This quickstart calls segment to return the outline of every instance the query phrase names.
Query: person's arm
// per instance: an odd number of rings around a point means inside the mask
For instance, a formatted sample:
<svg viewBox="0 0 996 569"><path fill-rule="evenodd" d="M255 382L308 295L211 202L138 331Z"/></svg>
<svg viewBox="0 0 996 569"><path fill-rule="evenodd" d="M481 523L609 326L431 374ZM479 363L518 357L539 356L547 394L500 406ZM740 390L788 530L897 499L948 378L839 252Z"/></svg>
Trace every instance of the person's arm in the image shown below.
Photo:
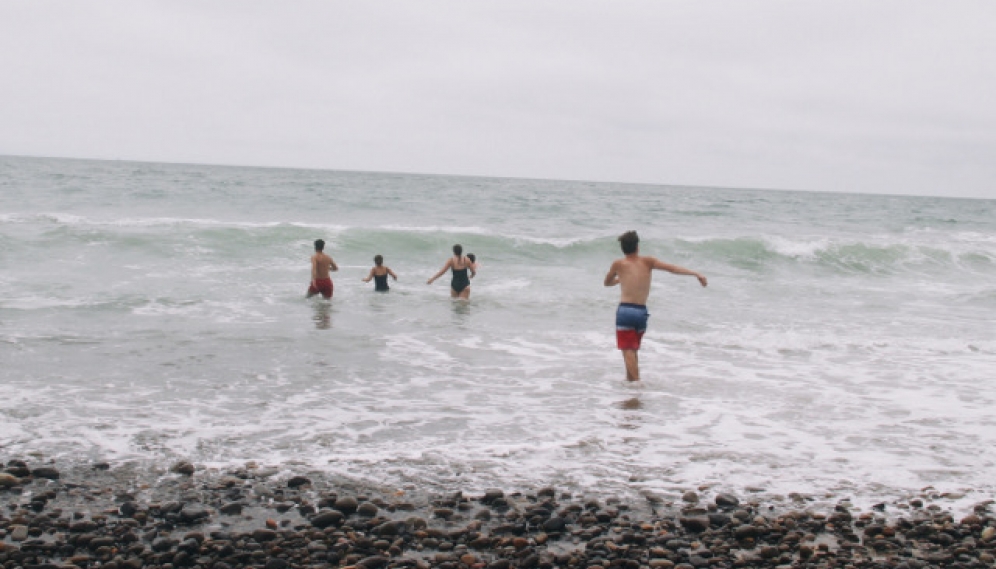
<svg viewBox="0 0 996 569"><path fill-rule="evenodd" d="M387 273L392 276L395 281L399 279L398 278L396 274L389 268L387 268Z"/></svg>
<svg viewBox="0 0 996 569"><path fill-rule="evenodd" d="M703 287L707 286L707 280L705 276L695 271L690 270L683 267L663 262L657 259L653 259L652 268L654 269L663 270L675 274L692 276L696 277Z"/></svg>
<svg viewBox="0 0 996 569"><path fill-rule="evenodd" d="M312 285L316 285L317 273L317 259L314 255L311 258L311 281Z"/></svg>
<svg viewBox="0 0 996 569"><path fill-rule="evenodd" d="M431 284L438 278L444 274L450 267L452 263L452 258L450 258L438 272L432 277L427 281L427 284Z"/></svg>
<svg viewBox="0 0 996 569"><path fill-rule="evenodd" d="M617 262L614 261L605 277L604 282L604 286L609 287L619 284L619 277L617 265Z"/></svg>
<svg viewBox="0 0 996 569"><path fill-rule="evenodd" d="M470 278L474 278L476 275L476 264L471 262L468 258L463 259L465 260L466 265L470 272Z"/></svg>
<svg viewBox="0 0 996 569"><path fill-rule="evenodd" d="M338 267L334 261L331 257L329 257L330 263L330 271L337 271Z"/></svg>
<svg viewBox="0 0 996 569"><path fill-rule="evenodd" d="M369 273L367 277L363 278L363 282L368 282L373 279L374 273L374 269L372 268Z"/></svg>

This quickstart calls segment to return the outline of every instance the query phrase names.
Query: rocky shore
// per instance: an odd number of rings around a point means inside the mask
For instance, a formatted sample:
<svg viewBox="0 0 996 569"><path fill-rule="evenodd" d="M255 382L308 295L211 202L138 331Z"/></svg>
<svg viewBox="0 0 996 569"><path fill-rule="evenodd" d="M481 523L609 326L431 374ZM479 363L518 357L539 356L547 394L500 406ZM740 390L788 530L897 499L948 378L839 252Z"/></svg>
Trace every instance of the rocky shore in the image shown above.
<svg viewBox="0 0 996 569"><path fill-rule="evenodd" d="M0 463L0 568L101 568L109 569L172 568L222 569L248 567L271 569L352 567L370 569L399 567L453 569L568 568L673 569L759 567L861 568L992 567L996 553L996 521L989 502L977 504L972 513L958 516L921 498L898 504L878 504L863 513L846 501L819 507L799 497L791 508L704 489L690 489L678 500L629 504L617 499L573 496L549 487L520 492L495 488L472 496L459 491L435 496L413 487L400 490L367 487L310 473L298 475L250 464L232 471L207 471L181 461L160 472L103 464L57 468L52 465L8 458Z"/></svg>

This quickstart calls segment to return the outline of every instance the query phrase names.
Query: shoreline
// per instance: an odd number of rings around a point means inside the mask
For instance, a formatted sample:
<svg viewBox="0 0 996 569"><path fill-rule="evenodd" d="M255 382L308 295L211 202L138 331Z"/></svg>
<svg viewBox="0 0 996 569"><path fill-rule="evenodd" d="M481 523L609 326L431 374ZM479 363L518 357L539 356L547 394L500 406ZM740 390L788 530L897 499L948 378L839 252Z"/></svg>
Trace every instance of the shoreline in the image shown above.
<svg viewBox="0 0 996 569"><path fill-rule="evenodd" d="M992 500L978 503L963 517L920 497L904 503L881 503L863 511L843 499L835 503L809 501L798 495L785 504L754 495L739 496L703 488L686 490L676 502L579 496L551 487L517 490L505 488L467 494L457 487L443 493L422 491L413 484L398 490L310 472L288 475L284 469L254 465L222 471L198 469L184 460L159 469L101 463L57 468L46 462L11 459L0 460L0 567L205 568L261 567L266 569L354 567L405 567L453 569L551 568L555 567L689 569L700 567L988 567L996 563L996 521Z"/></svg>

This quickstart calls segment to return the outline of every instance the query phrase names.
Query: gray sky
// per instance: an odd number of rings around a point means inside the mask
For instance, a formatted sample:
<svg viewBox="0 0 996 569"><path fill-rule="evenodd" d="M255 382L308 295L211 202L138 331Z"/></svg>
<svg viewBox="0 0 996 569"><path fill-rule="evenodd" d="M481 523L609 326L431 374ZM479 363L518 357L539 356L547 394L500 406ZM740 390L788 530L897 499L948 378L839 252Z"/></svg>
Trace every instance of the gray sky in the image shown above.
<svg viewBox="0 0 996 569"><path fill-rule="evenodd" d="M345 1L167 0L0 0L0 154L659 183L668 184L962 196L996 198L996 2L989 0L930 1L660 0Z"/></svg>

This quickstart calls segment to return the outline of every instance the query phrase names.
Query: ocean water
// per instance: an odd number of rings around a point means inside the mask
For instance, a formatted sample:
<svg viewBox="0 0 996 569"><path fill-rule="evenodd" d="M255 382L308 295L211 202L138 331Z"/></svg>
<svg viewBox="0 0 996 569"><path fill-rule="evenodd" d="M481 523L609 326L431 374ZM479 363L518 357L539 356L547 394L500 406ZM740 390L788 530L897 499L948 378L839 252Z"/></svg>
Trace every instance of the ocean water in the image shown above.
<svg viewBox="0 0 996 569"><path fill-rule="evenodd" d="M443 489L525 488L544 485L585 493L668 496L697 487L777 495L791 492L872 501L933 489L970 502L994 497L996 456L996 201L436 176L0 157L0 459L36 455L65 462L166 463L181 458L219 469L249 461L343 475L377 484ZM641 353L643 381L629 384L614 341L614 312L620 291L601 285L610 261L620 256L616 236L629 228L640 231L642 252L707 274L707 289L690 277L658 272L649 304L650 324ZM430 287L425 281L445 263L455 242L477 255L481 264L469 302L451 301L446 276ZM333 300L304 299L313 240L321 237L338 265ZM378 253L400 278L385 295L362 282Z"/></svg>

